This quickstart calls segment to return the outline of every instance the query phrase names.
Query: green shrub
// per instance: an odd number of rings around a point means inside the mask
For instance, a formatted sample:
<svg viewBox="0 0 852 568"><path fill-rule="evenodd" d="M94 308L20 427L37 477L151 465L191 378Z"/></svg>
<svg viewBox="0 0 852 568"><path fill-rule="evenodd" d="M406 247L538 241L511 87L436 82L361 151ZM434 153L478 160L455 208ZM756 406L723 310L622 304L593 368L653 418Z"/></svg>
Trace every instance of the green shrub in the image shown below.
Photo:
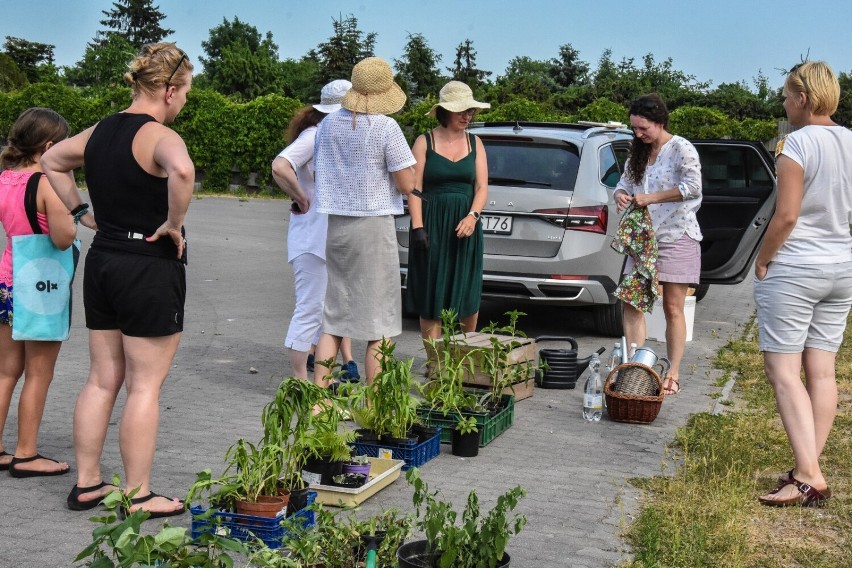
<svg viewBox="0 0 852 568"><path fill-rule="evenodd" d="M627 124L628 120L627 108L606 98L600 98L578 110L576 114L572 116L574 121L583 121L602 122L615 121Z"/></svg>
<svg viewBox="0 0 852 568"><path fill-rule="evenodd" d="M700 139L714 139L731 138L731 120L719 111L708 108L688 106L678 108L670 113L669 120L671 132L687 138Z"/></svg>

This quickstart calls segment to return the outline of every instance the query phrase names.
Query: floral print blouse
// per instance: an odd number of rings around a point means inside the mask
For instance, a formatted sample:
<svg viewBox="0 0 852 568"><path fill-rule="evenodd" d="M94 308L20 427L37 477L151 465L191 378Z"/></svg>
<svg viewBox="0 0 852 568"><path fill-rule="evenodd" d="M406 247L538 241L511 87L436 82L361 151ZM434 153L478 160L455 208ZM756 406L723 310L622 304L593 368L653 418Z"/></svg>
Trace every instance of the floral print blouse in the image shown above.
<svg viewBox="0 0 852 568"><path fill-rule="evenodd" d="M629 168L621 178L616 188L632 196L638 192L656 193L677 187L684 201L654 204L649 207L657 241L664 243L671 243L676 241L685 233L694 240L702 241L702 234L696 216L701 204L702 190L701 166L697 150L689 141L679 136L674 136L663 145L654 164L648 165L641 184L634 184L628 177Z"/></svg>

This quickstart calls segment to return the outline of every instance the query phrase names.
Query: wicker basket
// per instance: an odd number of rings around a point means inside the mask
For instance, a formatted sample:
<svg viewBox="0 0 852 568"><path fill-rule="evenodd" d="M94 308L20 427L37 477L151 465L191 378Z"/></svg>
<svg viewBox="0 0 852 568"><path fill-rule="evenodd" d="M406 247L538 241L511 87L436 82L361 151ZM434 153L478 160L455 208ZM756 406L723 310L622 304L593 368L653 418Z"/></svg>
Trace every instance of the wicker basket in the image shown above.
<svg viewBox="0 0 852 568"><path fill-rule="evenodd" d="M662 393L662 381L657 373L652 369L640 363L625 363L612 370L606 380L604 387L608 415L613 421L632 423L648 424L654 421L659 413L664 397Z"/></svg>

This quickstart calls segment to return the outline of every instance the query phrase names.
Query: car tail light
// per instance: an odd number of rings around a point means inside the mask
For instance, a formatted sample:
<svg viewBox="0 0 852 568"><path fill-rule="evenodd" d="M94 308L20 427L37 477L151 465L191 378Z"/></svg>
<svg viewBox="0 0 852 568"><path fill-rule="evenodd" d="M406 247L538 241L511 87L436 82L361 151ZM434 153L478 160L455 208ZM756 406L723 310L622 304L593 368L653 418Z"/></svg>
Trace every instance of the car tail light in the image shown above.
<svg viewBox="0 0 852 568"><path fill-rule="evenodd" d="M567 230L572 230L587 231L602 234L606 234L608 222L608 207L604 205L599 206L547 209L535 210L534 212L539 215L541 219L561 227Z"/></svg>

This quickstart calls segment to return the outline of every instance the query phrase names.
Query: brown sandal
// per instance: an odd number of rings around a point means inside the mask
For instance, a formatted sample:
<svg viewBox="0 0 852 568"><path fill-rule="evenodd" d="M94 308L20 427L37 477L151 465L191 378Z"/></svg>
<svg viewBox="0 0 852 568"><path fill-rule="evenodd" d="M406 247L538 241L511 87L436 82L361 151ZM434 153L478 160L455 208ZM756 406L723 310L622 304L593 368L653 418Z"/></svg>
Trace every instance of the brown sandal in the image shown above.
<svg viewBox="0 0 852 568"><path fill-rule="evenodd" d="M793 506L810 507L821 507L832 495L831 489L827 487L821 491L816 489L810 485L799 481L790 475L789 480L780 482L778 486L769 493L770 496L776 494L788 485L794 485L800 493L786 499L768 499L762 496L758 498L759 502L765 505L779 507Z"/></svg>
<svg viewBox="0 0 852 568"><path fill-rule="evenodd" d="M680 390L679 380L669 376L664 379L663 384L665 385L666 381L669 381L670 387L663 387L663 394L666 396L673 396L678 394ZM674 387L671 386L673 383Z"/></svg>

